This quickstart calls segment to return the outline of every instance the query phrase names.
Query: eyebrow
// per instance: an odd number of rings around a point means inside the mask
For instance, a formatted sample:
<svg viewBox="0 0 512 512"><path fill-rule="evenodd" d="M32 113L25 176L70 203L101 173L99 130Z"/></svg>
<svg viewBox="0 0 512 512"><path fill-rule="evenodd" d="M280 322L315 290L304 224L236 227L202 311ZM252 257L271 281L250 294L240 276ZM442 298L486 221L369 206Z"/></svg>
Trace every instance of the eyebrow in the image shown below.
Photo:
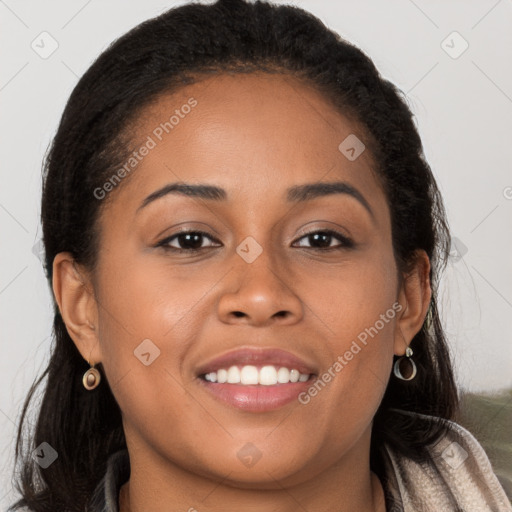
<svg viewBox="0 0 512 512"><path fill-rule="evenodd" d="M287 201L293 203L297 203L306 201L325 196L336 194L346 194L354 198L361 203L374 219L374 214L368 202L362 194L353 186L345 182L319 182L293 186L287 189ZM176 194L185 196L217 201L226 201L228 197L227 192L223 189L214 185L202 184L170 183L147 196L137 210L137 212L151 203L169 194Z"/></svg>

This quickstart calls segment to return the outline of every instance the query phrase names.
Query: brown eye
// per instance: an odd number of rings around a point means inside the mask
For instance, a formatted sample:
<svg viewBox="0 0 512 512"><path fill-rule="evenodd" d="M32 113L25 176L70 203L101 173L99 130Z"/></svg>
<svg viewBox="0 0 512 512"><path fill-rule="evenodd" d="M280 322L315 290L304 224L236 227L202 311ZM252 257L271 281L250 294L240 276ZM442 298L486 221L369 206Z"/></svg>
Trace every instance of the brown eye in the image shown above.
<svg viewBox="0 0 512 512"><path fill-rule="evenodd" d="M216 241L210 234L202 231L182 231L166 238L156 245L168 250L172 250L180 252L185 251L190 252L199 251L208 247L212 247L212 245L208 246L202 246L205 237L212 241ZM171 243L176 243L177 241L178 247L171 245Z"/></svg>
<svg viewBox="0 0 512 512"><path fill-rule="evenodd" d="M328 250L344 248L350 248L354 246L353 242L345 236L338 232L331 230L319 230L307 234L299 239L300 240L307 239L312 249L319 250ZM333 239L341 242L337 245L331 246ZM300 247L308 247L303 245Z"/></svg>
<svg viewBox="0 0 512 512"><path fill-rule="evenodd" d="M213 242L221 243L208 233L203 231L194 231L181 231L164 239L157 244L158 247L162 247L166 250L181 252L197 252L210 247L219 247L219 245L211 244L203 247L203 243L205 238ZM350 239L338 232L331 230L318 230L302 236L299 240L307 240L310 246L299 245L299 247L323 251L355 247L354 244ZM338 244L333 246L332 242L338 240Z"/></svg>

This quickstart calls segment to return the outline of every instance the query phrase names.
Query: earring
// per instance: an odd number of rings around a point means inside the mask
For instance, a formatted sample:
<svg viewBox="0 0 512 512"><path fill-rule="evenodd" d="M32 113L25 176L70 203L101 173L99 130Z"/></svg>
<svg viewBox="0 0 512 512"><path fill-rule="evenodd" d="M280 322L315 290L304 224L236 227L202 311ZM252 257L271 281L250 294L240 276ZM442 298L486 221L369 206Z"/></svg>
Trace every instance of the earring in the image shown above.
<svg viewBox="0 0 512 512"><path fill-rule="evenodd" d="M401 380L408 381L412 380L416 376L417 370L416 366L414 362L411 357L413 353L412 349L408 346L405 353L405 356L400 357L394 364L394 375Z"/></svg>
<svg viewBox="0 0 512 512"><path fill-rule="evenodd" d="M96 369L94 363L90 368L84 373L82 382L84 387L88 390L95 389L99 384L101 380L101 376L100 372Z"/></svg>

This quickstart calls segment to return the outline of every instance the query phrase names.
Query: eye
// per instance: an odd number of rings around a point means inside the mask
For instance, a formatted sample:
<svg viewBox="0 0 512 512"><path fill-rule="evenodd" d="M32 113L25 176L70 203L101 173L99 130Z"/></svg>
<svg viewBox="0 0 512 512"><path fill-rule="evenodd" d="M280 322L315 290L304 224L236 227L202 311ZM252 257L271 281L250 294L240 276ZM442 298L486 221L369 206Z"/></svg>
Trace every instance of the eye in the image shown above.
<svg viewBox="0 0 512 512"><path fill-rule="evenodd" d="M219 242L208 233L203 231L184 230L164 239L157 244L157 247L162 247L165 249L180 252L190 252L199 251L209 246L202 246L202 242L205 237L212 241ZM179 248L170 244L178 242Z"/></svg>
<svg viewBox="0 0 512 512"><path fill-rule="evenodd" d="M221 243L208 233L203 231L184 230L179 232L160 241L156 246L162 247L166 250L181 252L198 252L209 247L219 247L219 245L213 245L203 246L204 237L211 241ZM298 240L306 240L311 244L309 247L314 250L324 251L335 250L354 247L353 241L337 231L327 229L310 232ZM333 240L338 240L340 244L332 246L331 244ZM308 246L300 245L298 247L308 248ZM179 244L177 248L174 244Z"/></svg>
<svg viewBox="0 0 512 512"><path fill-rule="evenodd" d="M350 248L354 247L354 242L342 234L336 231L328 229L310 232L298 240L303 240L307 239L308 242L313 245L319 245L316 247L310 247L314 250L326 251L329 250L337 250L345 248ZM336 239L342 242L337 245L331 246L332 239ZM303 245L300 247L308 247Z"/></svg>

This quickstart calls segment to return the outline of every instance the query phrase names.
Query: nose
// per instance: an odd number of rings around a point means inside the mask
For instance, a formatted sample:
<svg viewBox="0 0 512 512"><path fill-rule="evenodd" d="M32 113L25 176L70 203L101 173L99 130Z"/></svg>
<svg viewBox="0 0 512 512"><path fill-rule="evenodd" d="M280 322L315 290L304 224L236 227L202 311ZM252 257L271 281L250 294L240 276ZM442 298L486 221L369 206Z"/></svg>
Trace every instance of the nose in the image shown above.
<svg viewBox="0 0 512 512"><path fill-rule="evenodd" d="M269 250L264 250L252 263L248 263L238 256L230 279L225 284L226 288L218 303L218 314L221 321L233 324L240 323L255 326L267 326L277 323L284 325L296 323L302 319L304 312L304 305L293 289L290 272L284 270L283 265L277 265Z"/></svg>

